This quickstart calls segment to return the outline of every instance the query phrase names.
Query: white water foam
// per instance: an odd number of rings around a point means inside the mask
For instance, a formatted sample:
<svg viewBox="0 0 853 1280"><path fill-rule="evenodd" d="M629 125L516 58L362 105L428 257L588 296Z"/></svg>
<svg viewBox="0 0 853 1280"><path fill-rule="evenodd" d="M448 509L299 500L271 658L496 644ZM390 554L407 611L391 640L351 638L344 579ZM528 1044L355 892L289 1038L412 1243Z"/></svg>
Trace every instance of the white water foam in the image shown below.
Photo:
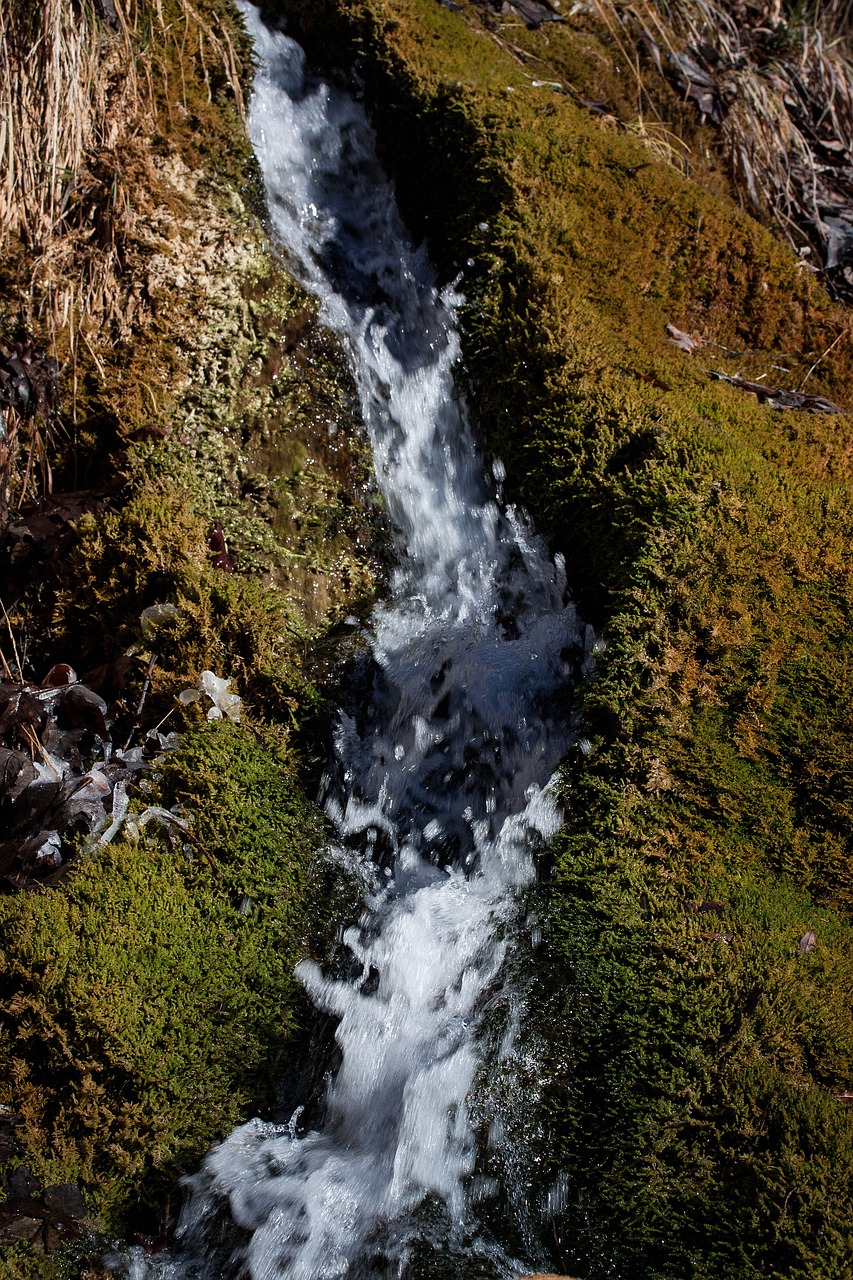
<svg viewBox="0 0 853 1280"><path fill-rule="evenodd" d="M547 782L570 743L564 697L583 658L582 630L566 597L563 575L517 517L501 510L489 488L452 376L459 349L452 291L438 292L422 253L410 246L377 161L371 130L359 105L326 84L306 81L303 54L291 39L269 31L246 4L241 5L260 59L250 117L251 135L264 176L273 232L298 277L320 300L322 321L343 337L373 449L378 484L397 532L400 558L387 603L374 612L371 644L377 672L371 705L355 719L341 718L336 745L341 789L327 802L342 848L357 851L374 876L364 917L344 938L360 970L356 980L332 980L307 961L297 971L317 1006L338 1018L339 1069L328 1085L322 1129L297 1138L296 1130L252 1120L215 1149L196 1178L182 1219L183 1273L210 1278L247 1275L253 1280L316 1280L401 1274L410 1237L405 1224L425 1201L438 1206L448 1232L471 1233L470 1179L476 1152L466 1101L483 1056L479 1035L484 1007L500 987L508 931L518 923L521 893L534 877L532 854L560 825ZM151 1275L153 1267L137 1258L131 1273Z"/></svg>

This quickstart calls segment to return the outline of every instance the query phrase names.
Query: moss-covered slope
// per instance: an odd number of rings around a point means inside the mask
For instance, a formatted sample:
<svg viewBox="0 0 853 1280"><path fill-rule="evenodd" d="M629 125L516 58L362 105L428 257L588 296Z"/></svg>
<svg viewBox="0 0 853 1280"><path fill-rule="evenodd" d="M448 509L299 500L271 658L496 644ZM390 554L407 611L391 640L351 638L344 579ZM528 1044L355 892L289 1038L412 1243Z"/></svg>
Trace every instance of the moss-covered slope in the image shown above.
<svg viewBox="0 0 853 1280"><path fill-rule="evenodd" d="M174 805L176 798L193 817L192 838L119 840L90 856L61 893L23 894L3 900L0 916L5 958L2 992L4 1018L15 1022L15 1037L0 1041L4 1077L20 1119L15 1136L26 1143L28 1168L45 1186L79 1181L86 1189L92 1222L115 1227L130 1217L156 1231L158 1215L172 1190L176 1168L186 1167L217 1133L224 1132L271 1090L271 1060L279 1062L293 1035L294 965L305 947L304 903L312 895L311 866L323 829L292 779L292 763L284 752L227 724L185 736L180 752L165 767L156 798Z"/></svg>
<svg viewBox="0 0 853 1280"><path fill-rule="evenodd" d="M36 1195L13 1193L0 1212L0 1276L75 1275L116 1235L159 1235L175 1220L177 1179L238 1121L273 1106L292 1072L307 1015L291 973L297 960L334 937L338 896L350 893L322 868L325 821L307 795L316 789L310 752L325 715L321 683L339 658L336 624L375 593L377 528L354 397L339 349L317 324L315 307L269 253L240 103L250 72L245 37L230 3L168 1L125 8L118 32L79 9L93 45L91 93L108 95L108 124L121 109L122 137L109 149L97 138L81 159L65 222L39 238L4 226L0 321L6 335L24 329L62 359L65 395L48 437L53 493L40 481L16 490L1 549L5 677L37 684L55 661L107 682L112 745L142 745L158 762L128 785L131 819L154 807L145 826L68 861L60 885L17 891L5 880L0 903L0 1175L25 1169ZM186 706L177 699L207 669L229 680L242 701L240 724L206 718L207 700ZM84 1224L55 1219L38 1188L79 1185L87 1204ZM14 6L20 31L39 37L23 6ZM143 626L142 611L165 604L167 611ZM73 855L75 834L68 832L62 856ZM60 101L62 84L42 86Z"/></svg>
<svg viewBox="0 0 853 1280"><path fill-rule="evenodd" d="M357 70L409 223L465 294L466 372L484 439L507 462L510 486L566 560L573 591L600 638L595 675L578 697L581 741L565 772L567 824L542 869L547 947L531 1009L549 1047L542 1066L547 1138L529 1177L532 1204L560 1177L546 1230L556 1265L585 1277L840 1280L851 1275L853 1112L842 1099L853 1087L849 673L851 429L846 418L780 414L707 377L707 367L809 388L853 408L849 315L833 306L789 251L727 199L727 178L701 130L686 136L702 153L694 184L636 137L603 124L552 85L569 76L587 92L626 102L607 33L573 23L517 33L433 0L276 0L314 59ZM355 450L333 444L327 427L352 421L351 394L304 298L261 258L261 238L244 206L253 191L236 87L247 53L229 7L212 0L191 11L172 1L125 33L153 86L140 122L91 160L81 190L98 197L74 207L65 254L17 241L5 256L3 317L54 343L72 373L65 423L78 448L55 461L59 486L93 491L84 516L64 517L58 542L20 541L8 567L12 624L36 674L56 659L93 666L135 649L124 712L131 726L147 667L157 653L140 733L160 721L191 732L137 805L183 804L194 840L155 830L139 843L125 839L77 866L62 889L2 900L2 1103L18 1116L19 1152L45 1181L81 1181L100 1229L156 1224L170 1180L264 1091L292 1036L290 968L317 911L309 860L321 830L301 791L299 753L270 724L305 724L317 702L305 656L336 612L369 593L371 520L346 497L364 484ZM235 679L248 711L241 728L208 723L174 699L204 666ZM241 574L216 568L207 541L219 518ZM179 610L154 638L140 634L140 610L167 601ZM689 356L666 341L667 322L712 343ZM54 1266L4 1254L10 1277Z"/></svg>
<svg viewBox="0 0 853 1280"><path fill-rule="evenodd" d="M535 1186L562 1171L565 1196L551 1228L556 1262L587 1277L849 1277L853 1252L853 1113L844 1099L853 1079L850 662L852 486L848 418L779 413L707 377L708 368L813 390L853 408L853 355L848 314L832 304L788 249L728 201L718 169L703 188L659 161L641 141L603 126L522 63L467 13L426 0L349 0L278 4L314 56L355 68L366 88L406 215L448 275L462 271L466 371L484 438L507 464L510 484L566 561L579 606L600 634L596 673L577 699L583 740L565 775L567 823L551 854L544 887L551 929L537 997L554 1072L545 1092L551 1140L548 1175L530 1174ZM569 26L524 36L525 48L567 65L583 36ZM689 356L667 341L668 322L711 343Z"/></svg>

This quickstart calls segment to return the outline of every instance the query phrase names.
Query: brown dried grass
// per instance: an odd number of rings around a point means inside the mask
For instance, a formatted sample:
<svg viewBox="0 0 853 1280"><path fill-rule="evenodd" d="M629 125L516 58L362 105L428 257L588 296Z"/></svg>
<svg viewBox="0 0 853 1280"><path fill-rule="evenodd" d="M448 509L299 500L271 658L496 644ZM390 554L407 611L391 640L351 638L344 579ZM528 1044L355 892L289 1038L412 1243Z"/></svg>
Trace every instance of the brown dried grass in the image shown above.
<svg viewBox="0 0 853 1280"><path fill-rule="evenodd" d="M87 0L1 0L0 5L0 254L17 262L19 324L63 360L72 424L77 418L78 365L85 364L100 381L106 376L111 348L146 325L134 270L156 163L151 141L158 131L169 135L175 122L186 124L225 85L243 114L241 79L244 69L229 26L227 0L114 0L115 25L103 23ZM9 410L2 466L6 507L50 490L51 423L18 423Z"/></svg>
<svg viewBox="0 0 853 1280"><path fill-rule="evenodd" d="M121 280L126 244L134 232L136 199L132 180L160 112L187 108L187 76L183 70L190 60L200 62L211 101L213 70L224 75L242 113L241 66L231 35L215 18L215 6L208 5L208 15L188 0L151 0L116 0L117 28L112 30L97 18L86 0L9 0L0 7L0 66L4 71L0 102L0 252L16 237L25 245L31 270L27 318L55 341L60 331L72 351L83 323L99 331L121 325L128 283Z"/></svg>
<svg viewBox="0 0 853 1280"><path fill-rule="evenodd" d="M819 0L810 8L784 9L780 0L767 0L761 15L736 0L634 0L628 7L611 0L589 0L589 7L603 21L630 66L637 62L632 47L637 41L656 44L665 67L667 56L712 45L723 59L713 72L729 107L721 129L735 179L746 203L773 218L795 248L823 248L826 241L821 215L831 203L827 185L832 166L853 165L853 0Z"/></svg>
<svg viewBox="0 0 853 1280"><path fill-rule="evenodd" d="M0 409L3 431L0 435L0 537L4 533L13 509L20 509L26 501L52 492L52 475L50 458L53 442L53 424L36 419L24 420L11 408Z"/></svg>
<svg viewBox="0 0 853 1280"><path fill-rule="evenodd" d="M56 235L66 231L73 211L78 211L86 189L86 160L112 148L143 106L127 19L121 5L116 5L120 27L116 33L103 26L80 0L44 0L40 5L11 0L0 11L0 63L5 70L0 139L4 179L0 188L0 232L4 239L17 233L34 252L45 249Z"/></svg>
<svg viewBox="0 0 853 1280"><path fill-rule="evenodd" d="M4 69L0 100L0 240L17 233L32 247L45 247L54 235L68 230L69 211L83 203L93 174L86 172L92 160L143 130L156 112L158 95L186 104L186 87L167 83L174 72L162 52L167 45L179 45L178 67L197 50L207 80L210 66L222 66L242 111L239 60L229 33L209 19L188 0L177 0L178 21L164 11L162 0L116 0L117 30L112 30L99 21L85 0L8 0L0 9L0 68Z"/></svg>

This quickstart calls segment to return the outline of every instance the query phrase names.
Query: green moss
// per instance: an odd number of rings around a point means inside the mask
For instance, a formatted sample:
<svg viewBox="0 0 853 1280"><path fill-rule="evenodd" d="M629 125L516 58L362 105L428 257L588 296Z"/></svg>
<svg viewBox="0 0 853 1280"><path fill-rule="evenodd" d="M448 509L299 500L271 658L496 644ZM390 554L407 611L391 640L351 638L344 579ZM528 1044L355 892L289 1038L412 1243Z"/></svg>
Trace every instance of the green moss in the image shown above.
<svg viewBox="0 0 853 1280"><path fill-rule="evenodd" d="M706 377L711 367L796 386L848 323L780 242L733 206L713 160L697 185L656 160L640 140L601 125L564 97L534 86L520 63L483 28L426 0L343 0L318 7L291 0L282 7L313 53L358 66L405 212L448 276L462 269L466 375L485 442L507 463L509 485L566 560L572 591L601 638L595 673L576 700L586 745L565 773L566 828L544 862L546 943L531 1034L545 1031L547 1136L530 1181L539 1192L560 1171L568 1177L568 1201L553 1223L556 1268L593 1277L826 1277L850 1274L852 1115L838 1100L853 1074L849 832L851 724L848 716L851 493L845 420L777 414ZM607 38L569 25L559 32L516 33L519 42L593 95L615 82ZM811 375L808 385L845 405L853 404L853 344L843 339ZM717 344L688 357L666 341L668 322ZM800 956L799 940L813 928L818 946Z"/></svg>
<svg viewBox="0 0 853 1280"><path fill-rule="evenodd" d="M315 947L324 955L354 889L319 860L326 825L305 794L304 768L291 742L308 738L325 710L312 678L314 646L322 640L324 675L335 663L334 623L375 592L375 543L382 533L370 491L355 399L337 342L319 329L314 302L267 255L263 230L245 206L258 192L235 93L248 66L246 41L230 5L211 0L191 8L170 1L132 16L131 46L144 62L158 125L147 114L122 154L121 181L133 216L120 226L122 271L72 238L56 244L52 290L66 291L74 324L55 333L55 347L67 362L63 427L68 444L55 469L55 492L83 489L81 515L71 499L56 541L4 547L4 600L29 677L39 678L54 661L69 661L80 674L130 653L136 660L115 709L114 741L140 741L155 727L181 730L181 747L132 796L135 812L150 804L177 805L192 824L189 839L152 821L139 841L125 838L78 860L61 887L0 898L0 1101L22 1118L15 1131L26 1162L46 1183L81 1182L97 1232L161 1231L178 1174L197 1164L207 1146L247 1115L272 1108L285 1088L304 1009L292 967ZM176 698L205 668L232 679L243 701L242 726L208 722L199 706L181 707ZM59 1256L3 1246L0 1272L11 1277L88 1275L86 1244ZM37 325L47 286L22 248L4 276L18 292L3 309ZM237 572L215 566L208 539L219 520ZM140 628L142 610L165 602L178 610L151 635ZM77 271L91 272L104 291L77 288Z"/></svg>
<svg viewBox="0 0 853 1280"><path fill-rule="evenodd" d="M214 723L184 736L180 751L163 766L157 789L144 800L179 805L192 823L192 844L148 828L140 841L121 840L89 856L73 870L64 892L22 895L0 899L0 950L3 959L1 1045L3 1100L23 1117L15 1132L31 1168L47 1184L82 1182L95 1226L114 1231L163 1205L177 1176L276 1088L295 1035L293 966L305 950L306 921L319 915L313 859L323 836L322 824L302 796L289 758L280 748L228 723Z"/></svg>
<svg viewBox="0 0 853 1280"><path fill-rule="evenodd" d="M4 1246L0 1269L4 1280L66 1280L67 1270L55 1254L48 1255L38 1254L24 1246Z"/></svg>

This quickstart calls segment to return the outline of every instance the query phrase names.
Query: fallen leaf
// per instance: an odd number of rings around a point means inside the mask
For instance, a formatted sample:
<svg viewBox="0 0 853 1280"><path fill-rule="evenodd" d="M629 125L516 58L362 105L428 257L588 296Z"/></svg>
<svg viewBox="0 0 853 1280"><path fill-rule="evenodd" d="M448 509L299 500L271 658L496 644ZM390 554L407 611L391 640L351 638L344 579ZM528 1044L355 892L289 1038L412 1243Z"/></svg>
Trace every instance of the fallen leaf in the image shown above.
<svg viewBox="0 0 853 1280"><path fill-rule="evenodd" d="M824 216L822 223L827 239L826 264L827 270L833 270L853 259L853 223L843 218Z"/></svg>
<svg viewBox="0 0 853 1280"><path fill-rule="evenodd" d="M666 326L666 330L672 343L689 354L698 349L706 345L703 339L695 337L681 330L669 322Z"/></svg>
<svg viewBox="0 0 853 1280"><path fill-rule="evenodd" d="M506 0L499 12L504 13L514 12L531 29L537 29L544 22L561 22L565 19L545 0Z"/></svg>
<svg viewBox="0 0 853 1280"><path fill-rule="evenodd" d="M228 573L234 573L235 566L233 558L229 555L222 528L221 522L217 519L209 539L208 545L211 556L211 563L214 568L219 568Z"/></svg>
<svg viewBox="0 0 853 1280"><path fill-rule="evenodd" d="M70 665L65 663L60 663L53 665L41 682L41 688L56 688L73 684L77 682L78 678L76 673Z"/></svg>
<svg viewBox="0 0 853 1280"><path fill-rule="evenodd" d="M671 68L670 76L683 98L694 102L701 114L717 125L721 125L728 111L728 107L715 77L705 70L687 53L671 53L666 56Z"/></svg>
<svg viewBox="0 0 853 1280"><path fill-rule="evenodd" d="M57 703L57 720L61 727L88 729L104 740L109 736L105 720L107 705L101 697L93 691L78 683L69 686Z"/></svg>
<svg viewBox="0 0 853 1280"><path fill-rule="evenodd" d="M13 794L27 785L35 778L35 770L30 759L26 754L8 749L0 745L0 795L8 792Z"/></svg>
<svg viewBox="0 0 853 1280"><path fill-rule="evenodd" d="M799 954L804 955L814 950L816 943L816 933L812 930L808 930L802 937L799 944Z"/></svg>

